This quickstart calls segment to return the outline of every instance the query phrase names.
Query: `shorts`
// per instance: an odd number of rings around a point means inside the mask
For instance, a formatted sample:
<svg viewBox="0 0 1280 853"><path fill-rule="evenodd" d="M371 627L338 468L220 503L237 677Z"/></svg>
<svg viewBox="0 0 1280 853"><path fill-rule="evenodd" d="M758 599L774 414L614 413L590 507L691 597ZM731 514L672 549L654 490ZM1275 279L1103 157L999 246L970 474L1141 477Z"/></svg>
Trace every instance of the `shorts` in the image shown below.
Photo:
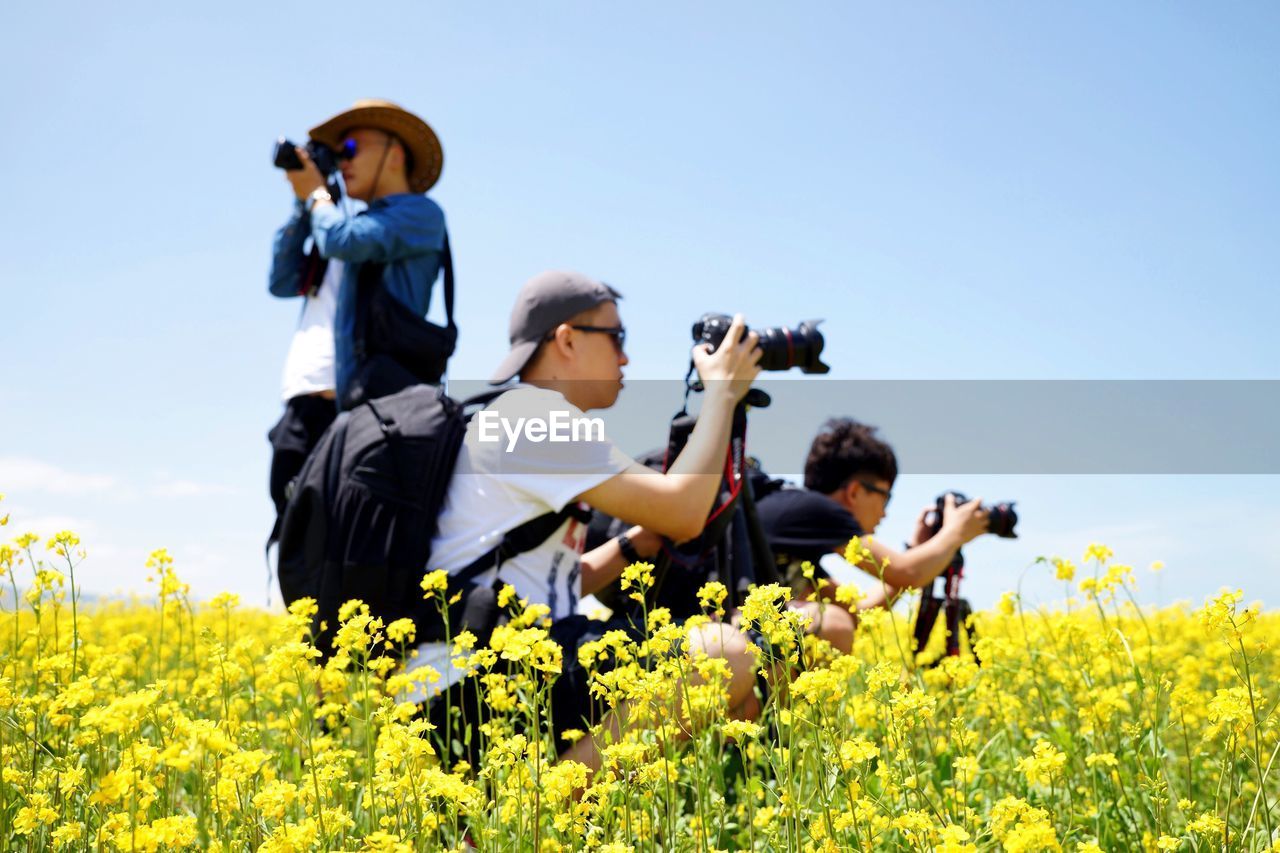
<svg viewBox="0 0 1280 853"><path fill-rule="evenodd" d="M270 496L276 507L278 516L283 513L288 484L300 471L309 453L316 445L324 432L337 416L337 409L334 400L312 395L299 395L287 401L284 413L267 435L273 450L271 463L269 484Z"/></svg>

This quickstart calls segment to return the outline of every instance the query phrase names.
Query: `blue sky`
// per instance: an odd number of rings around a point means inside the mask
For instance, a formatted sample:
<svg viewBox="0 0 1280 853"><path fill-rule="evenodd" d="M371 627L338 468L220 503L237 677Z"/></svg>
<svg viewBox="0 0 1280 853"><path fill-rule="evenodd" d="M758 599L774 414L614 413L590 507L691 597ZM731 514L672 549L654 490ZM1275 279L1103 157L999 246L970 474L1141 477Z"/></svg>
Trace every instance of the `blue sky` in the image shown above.
<svg viewBox="0 0 1280 853"><path fill-rule="evenodd" d="M279 415L278 376L298 308L265 293L271 234L289 212L287 184L268 162L275 136L294 136L360 97L389 97L424 115L444 141L445 173L432 194L447 212L458 269L461 342L452 376L483 378L502 357L510 298L523 280L546 267L575 267L609 281L624 292L632 378L678 378L686 364L689 323L705 310L742 310L752 322L774 324L824 316L834 379L1275 379L1280 346L1272 326L1280 312L1280 72L1280 8L1268 3L1172 3L1120 4L485 4L384 3L378 6L259 4L16 7L7 14L1 160L10 196L0 215L4 331L0 338L0 488L17 529L78 528L91 554L80 576L90 592L142 588L145 552L166 545L198 595L229 588L265 601L266 431ZM1227 583L1272 603L1280 599L1280 479L1275 476L904 476L882 534L902 538L916 510L944 487L1020 501L1022 540L973 543L968 593L981 605L1012 586L1036 554L1077 555L1098 539L1138 567L1162 558L1169 568L1142 589L1148 601L1195 600ZM1024 588L1047 602L1060 589L1033 569ZM877 421L854 400L832 399L831 412ZM1064 411L1062 417L1093 425L1106 412ZM818 423L793 424L799 454ZM661 440L668 412L653 414L653 445ZM800 460L765 458L773 470L795 471Z"/></svg>

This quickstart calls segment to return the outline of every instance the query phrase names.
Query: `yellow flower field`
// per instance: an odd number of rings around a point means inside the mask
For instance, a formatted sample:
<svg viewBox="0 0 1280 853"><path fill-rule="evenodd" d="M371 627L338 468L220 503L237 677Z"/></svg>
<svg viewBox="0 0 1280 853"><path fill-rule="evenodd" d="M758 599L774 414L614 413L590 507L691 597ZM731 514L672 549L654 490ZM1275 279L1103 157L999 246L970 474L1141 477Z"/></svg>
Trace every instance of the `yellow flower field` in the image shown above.
<svg viewBox="0 0 1280 853"><path fill-rule="evenodd" d="M437 756L415 706L395 701L411 681L430 682L433 672L402 673L398 661L411 642L411 624L382 625L354 604L345 609L336 652L323 666L307 640L310 618L305 606L283 616L245 608L230 594L195 605L165 551L152 555L154 587L143 600L84 607L72 593L82 547L74 534L23 535L0 547L0 569L7 583L0 623L0 834L6 849L210 850L714 850L719 849L1144 850L1280 849L1279 790L1271 769L1280 745L1275 723L1280 677L1269 647L1280 635L1280 618L1242 605L1240 593L1225 591L1202 608L1139 609L1132 603L1133 573L1101 546L1091 546L1079 568L1058 558L1035 569L1056 574L1076 598L1053 612L1028 611L1011 593L996 610L975 616L976 651L931 667L916 665L907 610L869 612L861 621L853 655L841 656L809 637L780 587L757 588L741 612L767 641L759 665L771 675L761 717L726 721L721 666L671 653L684 635L659 612L649 614L650 640L639 646L613 635L583 649L584 663L600 666L592 688L635 723L604 749L606 767L598 773L553 758L564 746L543 737L547 688L562 666L557 646L546 641L539 608L509 601L514 617L483 650L458 637L456 654L486 672L486 698L495 709L481 766L456 765ZM701 596L710 619L723 604L723 588L707 587ZM628 584L643 589L648 574L640 566L628 572ZM682 681L684 714L672 714L673 692Z"/></svg>

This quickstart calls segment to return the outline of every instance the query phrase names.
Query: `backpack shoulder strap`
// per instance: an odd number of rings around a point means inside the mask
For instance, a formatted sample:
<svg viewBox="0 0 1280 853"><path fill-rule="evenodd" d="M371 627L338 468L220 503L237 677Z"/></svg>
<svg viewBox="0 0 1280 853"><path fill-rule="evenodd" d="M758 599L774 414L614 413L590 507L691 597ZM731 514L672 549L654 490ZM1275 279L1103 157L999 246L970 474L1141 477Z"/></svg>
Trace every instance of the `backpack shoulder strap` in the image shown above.
<svg viewBox="0 0 1280 853"><path fill-rule="evenodd" d="M458 407L462 414L464 421L469 422L478 413L506 393L517 389L534 387L523 383L519 382L485 390L470 396L458 403Z"/></svg>
<svg viewBox="0 0 1280 853"><path fill-rule="evenodd" d="M454 275L453 262L448 232L446 228L443 237L443 243L441 253L441 266L443 273L443 284L447 326L451 328L455 327L454 316Z"/></svg>
<svg viewBox="0 0 1280 853"><path fill-rule="evenodd" d="M500 567L503 562L519 554L527 552L539 546L552 536L567 519L574 518L585 523L590 517L588 512L581 509L575 502L556 512L549 512L527 521L507 532L496 546L483 554L461 570L450 574L461 581L470 581L488 569Z"/></svg>
<svg viewBox="0 0 1280 853"><path fill-rule="evenodd" d="M466 566L450 575L464 581L469 581L488 569L500 567L503 562L517 555L534 549L551 537L567 519L574 518L583 524L590 523L591 511L580 508L576 502L572 502L558 512L548 512L527 521L507 532L499 543ZM521 386L517 384L488 390L469 397L459 405L468 420L477 411L507 392Z"/></svg>
<svg viewBox="0 0 1280 853"><path fill-rule="evenodd" d="M501 387L489 389L470 396L460 402L459 406L468 420L477 412L504 394L521 386L517 385L505 385Z"/></svg>

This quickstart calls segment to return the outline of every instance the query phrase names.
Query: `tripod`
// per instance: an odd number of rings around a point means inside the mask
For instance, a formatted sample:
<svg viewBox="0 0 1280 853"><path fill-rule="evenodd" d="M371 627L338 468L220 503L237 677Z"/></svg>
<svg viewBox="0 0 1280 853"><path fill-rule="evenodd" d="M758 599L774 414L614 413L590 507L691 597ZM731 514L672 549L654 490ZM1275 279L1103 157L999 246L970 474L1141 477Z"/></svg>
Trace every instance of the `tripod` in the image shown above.
<svg viewBox="0 0 1280 853"><path fill-rule="evenodd" d="M923 592L913 631L917 653L923 650L933 631L940 611L944 614L946 631L945 655L926 664L930 668L938 665L944 657L958 657L961 652L961 630L967 630L971 652L977 637L976 628L970 624L972 609L970 603L959 595L960 582L963 576L964 562L963 554L958 550L941 576L943 583L943 597L934 594L934 581ZM977 653L973 652L975 661L981 663Z"/></svg>
<svg viewBox="0 0 1280 853"><path fill-rule="evenodd" d="M664 540L662 551L654 562L654 582L649 591L648 607L666 606L676 620L698 614L696 590L706 581L720 581L729 590L731 607L740 606L752 584L778 583L780 579L772 551L757 515L751 473L751 464L746 448L747 413L749 408L766 408L772 402L767 392L752 388L735 409L722 477L721 490L703 531L696 539L678 544ZM696 382L689 382L686 389L686 404L672 419L668 442L661 461L661 469L666 470L682 450L696 421L687 411L688 393L701 389Z"/></svg>

